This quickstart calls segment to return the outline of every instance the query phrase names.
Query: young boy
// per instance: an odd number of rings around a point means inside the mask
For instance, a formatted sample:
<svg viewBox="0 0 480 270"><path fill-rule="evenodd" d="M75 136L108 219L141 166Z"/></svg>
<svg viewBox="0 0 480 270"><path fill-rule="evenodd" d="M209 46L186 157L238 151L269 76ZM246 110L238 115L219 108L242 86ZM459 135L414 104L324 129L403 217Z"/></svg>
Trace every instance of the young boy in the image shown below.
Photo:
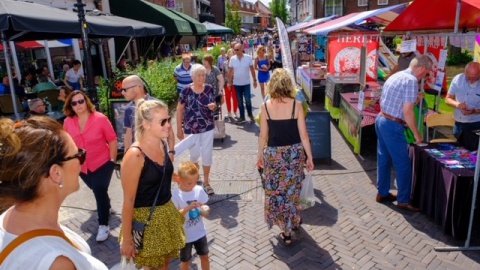
<svg viewBox="0 0 480 270"><path fill-rule="evenodd" d="M192 255L192 246L194 246L196 251L200 258L202 270L209 270L210 268L208 253L209 252L206 234L206 228L201 215L205 217L208 211L201 212L200 207L208 201L208 196L200 185L196 185L199 178L198 167L192 162L188 161L183 163L179 166L178 173L174 177L178 184L178 188L174 189L172 193L172 200L175 205L185 217L186 221L184 226L186 237L186 246L180 251L181 269L186 270L190 269L190 263ZM206 204L203 208L207 208Z"/></svg>

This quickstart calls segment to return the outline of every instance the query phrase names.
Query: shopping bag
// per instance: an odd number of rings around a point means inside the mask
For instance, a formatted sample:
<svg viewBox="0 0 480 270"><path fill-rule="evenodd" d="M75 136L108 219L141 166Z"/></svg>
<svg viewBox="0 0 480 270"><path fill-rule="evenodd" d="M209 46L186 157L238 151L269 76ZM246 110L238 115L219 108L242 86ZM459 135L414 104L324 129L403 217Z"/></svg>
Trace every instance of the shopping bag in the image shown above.
<svg viewBox="0 0 480 270"><path fill-rule="evenodd" d="M311 173L307 172L305 176L305 178L302 182L302 186L300 194L300 202L299 209L304 210L314 206L315 202L314 188L313 185L312 177Z"/></svg>
<svg viewBox="0 0 480 270"><path fill-rule="evenodd" d="M121 270L138 270L138 269L135 265L133 258L128 260L124 257L122 255L121 261L121 265L120 263Z"/></svg>

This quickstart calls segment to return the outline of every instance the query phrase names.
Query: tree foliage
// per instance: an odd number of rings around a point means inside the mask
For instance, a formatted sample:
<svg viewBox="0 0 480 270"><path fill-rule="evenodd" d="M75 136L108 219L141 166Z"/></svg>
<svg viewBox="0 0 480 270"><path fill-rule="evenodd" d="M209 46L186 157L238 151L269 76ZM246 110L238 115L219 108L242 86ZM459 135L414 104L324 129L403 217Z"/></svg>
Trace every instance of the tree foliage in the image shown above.
<svg viewBox="0 0 480 270"><path fill-rule="evenodd" d="M231 1L226 1L226 13L225 26L232 29L233 31L236 35L240 34L240 30L242 21L241 17L238 11L239 11L239 6L237 5L232 5Z"/></svg>
<svg viewBox="0 0 480 270"><path fill-rule="evenodd" d="M288 21L289 15L289 13L287 7L287 0L272 0L269 5L269 7L272 13L272 21L275 21L276 16L277 17L281 19L284 23Z"/></svg>

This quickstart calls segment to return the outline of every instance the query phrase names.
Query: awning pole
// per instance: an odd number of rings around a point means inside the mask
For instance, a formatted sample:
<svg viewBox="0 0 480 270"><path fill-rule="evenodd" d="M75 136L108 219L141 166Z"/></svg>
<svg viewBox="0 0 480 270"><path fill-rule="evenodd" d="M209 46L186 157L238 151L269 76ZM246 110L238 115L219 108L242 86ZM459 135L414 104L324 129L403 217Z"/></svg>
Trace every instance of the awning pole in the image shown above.
<svg viewBox="0 0 480 270"><path fill-rule="evenodd" d="M166 37L167 36L163 36L162 40L160 42L158 47L157 48L154 52L155 53L157 53L160 48Z"/></svg>
<svg viewBox="0 0 480 270"><path fill-rule="evenodd" d="M51 56L47 40L44 40L44 47L47 59L47 63L50 74L54 76L54 72L52 62Z"/></svg>
<svg viewBox="0 0 480 270"><path fill-rule="evenodd" d="M4 52L6 67L10 85L11 98L12 98L13 105L15 117L16 120L20 120L20 116L18 111L17 102L17 98L16 96L11 67L7 43L4 31L0 31L0 39L1 39L4 50Z"/></svg>
<svg viewBox="0 0 480 270"><path fill-rule="evenodd" d="M457 4L455 20L454 33L458 33L459 22L461 10L461 0L457 0Z"/></svg>
<svg viewBox="0 0 480 270"><path fill-rule="evenodd" d="M12 58L17 76L16 76L19 81L20 82L22 78L22 75L19 67L18 58L16 51L15 45L13 41L9 41L11 53L12 54Z"/></svg>
<svg viewBox="0 0 480 270"><path fill-rule="evenodd" d="M105 79L109 78L108 77L107 72L105 59L105 55L103 49L104 41L100 42L97 46L99 50L100 57L102 68L102 72Z"/></svg>
<svg viewBox="0 0 480 270"><path fill-rule="evenodd" d="M117 64L118 64L125 53L130 43L133 38L134 37L130 37L130 38L127 43L122 52L118 58L116 65Z"/></svg>
<svg viewBox="0 0 480 270"><path fill-rule="evenodd" d="M145 53L143 57L144 58L146 57L151 47L152 48L154 45L154 43L156 39L156 36L155 36L149 46L145 52Z"/></svg>

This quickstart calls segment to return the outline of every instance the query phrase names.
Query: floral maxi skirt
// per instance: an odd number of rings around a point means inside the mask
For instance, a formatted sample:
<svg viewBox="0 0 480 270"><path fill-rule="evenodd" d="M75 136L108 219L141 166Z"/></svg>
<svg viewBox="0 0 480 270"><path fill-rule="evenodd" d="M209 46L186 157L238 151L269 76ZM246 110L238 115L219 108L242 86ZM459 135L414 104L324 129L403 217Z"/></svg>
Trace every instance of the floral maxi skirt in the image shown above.
<svg viewBox="0 0 480 270"><path fill-rule="evenodd" d="M282 231L290 232L292 228L299 226L300 218L300 214L298 209L301 186L303 180L305 176L304 169L306 158L302 145L300 143L292 145L275 147L267 147L264 153L265 196L265 219L269 228L275 225L279 226Z"/></svg>

